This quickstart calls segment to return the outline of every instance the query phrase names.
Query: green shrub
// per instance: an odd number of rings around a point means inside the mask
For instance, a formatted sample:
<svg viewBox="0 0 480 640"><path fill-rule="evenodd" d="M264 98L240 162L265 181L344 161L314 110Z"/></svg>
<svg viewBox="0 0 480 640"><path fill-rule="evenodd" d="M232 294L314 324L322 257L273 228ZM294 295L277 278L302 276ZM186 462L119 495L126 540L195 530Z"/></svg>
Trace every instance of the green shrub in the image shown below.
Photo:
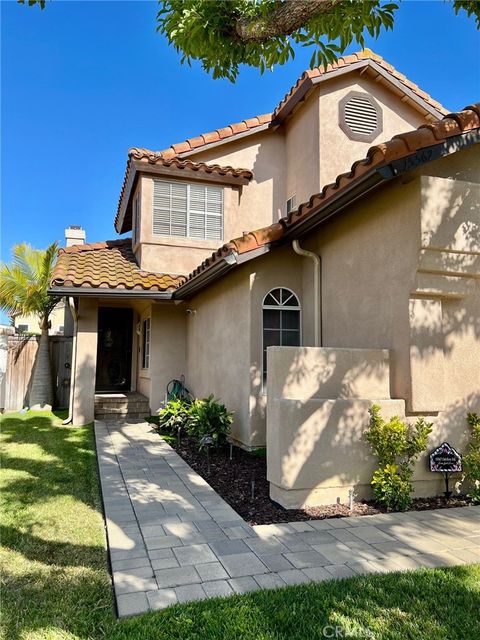
<svg viewBox="0 0 480 640"><path fill-rule="evenodd" d="M471 493L467 495L476 502L480 502L480 416L476 413L467 413L467 421L472 430L471 433L471 440L468 447L467 452L463 459L466 477L473 483L474 487Z"/></svg>
<svg viewBox="0 0 480 640"><path fill-rule="evenodd" d="M231 425L233 421L233 412L228 411L225 406L217 401L212 394L207 398L194 400L190 407L187 428L187 432L198 439L201 449L203 446L201 440L204 436L210 436L215 446L224 443L230 432Z"/></svg>
<svg viewBox="0 0 480 640"><path fill-rule="evenodd" d="M394 416L387 422L380 416L380 409L379 405L373 405L369 411L370 417L369 427L364 433L364 438L369 444L373 453L378 459L379 467L373 475L372 482L373 490L376 501L391 510L405 510L411 505L413 489L412 481L413 477L414 464L419 455L426 450L429 435L432 429L432 424L426 422L424 418L419 418L413 426L401 421L398 416Z"/></svg>
<svg viewBox="0 0 480 640"><path fill-rule="evenodd" d="M181 430L186 428L189 418L190 403L183 399L174 397L167 402L164 408L159 410L159 424L160 430L165 430L172 433L179 433Z"/></svg>

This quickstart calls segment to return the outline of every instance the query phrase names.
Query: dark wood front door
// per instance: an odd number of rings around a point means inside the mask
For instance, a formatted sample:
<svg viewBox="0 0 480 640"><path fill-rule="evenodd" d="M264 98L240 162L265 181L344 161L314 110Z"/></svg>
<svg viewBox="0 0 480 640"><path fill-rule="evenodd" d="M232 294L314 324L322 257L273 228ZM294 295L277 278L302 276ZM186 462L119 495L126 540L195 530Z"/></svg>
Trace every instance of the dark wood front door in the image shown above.
<svg viewBox="0 0 480 640"><path fill-rule="evenodd" d="M98 339L96 373L96 391L129 391L131 387L131 365L132 361L133 313L132 309L118 308L99 308L98 315Z"/></svg>

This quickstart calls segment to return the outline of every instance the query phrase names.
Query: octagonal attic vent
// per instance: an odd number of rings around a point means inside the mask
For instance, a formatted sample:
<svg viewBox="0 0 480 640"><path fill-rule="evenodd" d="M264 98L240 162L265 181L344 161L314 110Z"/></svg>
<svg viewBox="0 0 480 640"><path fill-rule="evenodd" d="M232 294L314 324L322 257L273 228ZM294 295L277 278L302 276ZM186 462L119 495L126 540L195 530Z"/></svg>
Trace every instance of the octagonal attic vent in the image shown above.
<svg viewBox="0 0 480 640"><path fill-rule="evenodd" d="M358 92L350 92L339 102L339 125L344 132L350 139L358 141L371 142L381 133L383 126L382 110L376 101L369 94Z"/></svg>

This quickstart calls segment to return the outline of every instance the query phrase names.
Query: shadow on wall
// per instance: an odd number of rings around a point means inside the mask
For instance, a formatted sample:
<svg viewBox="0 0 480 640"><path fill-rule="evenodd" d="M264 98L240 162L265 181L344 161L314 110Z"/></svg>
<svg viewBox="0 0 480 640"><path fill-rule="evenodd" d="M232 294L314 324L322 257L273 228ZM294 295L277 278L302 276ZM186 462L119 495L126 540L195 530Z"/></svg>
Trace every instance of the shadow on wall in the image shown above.
<svg viewBox="0 0 480 640"><path fill-rule="evenodd" d="M369 417L368 410L372 404L378 402L382 407L382 415L387 419L396 414L404 419L404 404L402 400L389 400L385 368L380 361L365 361L353 367L346 369L337 362L337 355L333 351L323 356L317 364L306 369L301 351L297 351L296 355L285 379L284 392L272 395L292 398L292 404L281 405L279 421L287 430L278 435L279 442L283 441L289 446L279 448L280 462L273 463L280 467L281 487L308 490L320 483L330 489L353 486L354 490L369 490L369 484L376 462L362 436L368 425ZM456 448L464 453L470 437L466 421L467 411L480 411L480 393L470 393L464 400L459 399L439 414L434 426L427 452L446 439ZM429 475L425 455L417 463L415 480L441 484L441 478ZM300 399L294 399L298 391L305 393ZM335 387L339 389L336 401L333 391ZM288 434L292 434L292 440L288 445ZM373 394L375 389L381 392L377 395ZM417 416L408 419L413 422Z"/></svg>
<svg viewBox="0 0 480 640"><path fill-rule="evenodd" d="M476 278L480 277L480 185L451 179L423 176L421 183L422 210L421 215L421 244L424 250L418 265L417 284L422 295L422 285L437 291L432 295L424 294L427 299L421 300L424 310L419 310L418 318L410 314L412 344L418 356L433 356L441 348L446 356L454 349L455 338L469 333L480 342L480 290ZM438 301L437 311L432 313L430 300Z"/></svg>
<svg viewBox="0 0 480 640"><path fill-rule="evenodd" d="M305 488L312 487L311 460L318 466L318 478L324 482L331 478L339 485L365 483L365 476L373 471L374 461L367 446L362 443L361 436L368 423L368 409L373 402L368 388L384 391L372 397L389 399L388 369L383 361L378 359L364 360L359 364L349 367L337 364L337 352L325 350L315 364L306 367L303 353L300 349L296 354L287 374L284 386L284 394L293 398L298 394L302 397L293 401L292 416L301 416L301 422L287 451L282 457L282 484ZM402 408L401 404L395 402L395 408Z"/></svg>
<svg viewBox="0 0 480 640"><path fill-rule="evenodd" d="M285 160L284 146L283 137L281 141L272 136L268 137L269 143L264 141L260 143L258 149L252 169L254 177L254 181L258 184L270 183L270 191L272 202L271 221L265 224L275 223L286 214L286 185L284 159Z"/></svg>

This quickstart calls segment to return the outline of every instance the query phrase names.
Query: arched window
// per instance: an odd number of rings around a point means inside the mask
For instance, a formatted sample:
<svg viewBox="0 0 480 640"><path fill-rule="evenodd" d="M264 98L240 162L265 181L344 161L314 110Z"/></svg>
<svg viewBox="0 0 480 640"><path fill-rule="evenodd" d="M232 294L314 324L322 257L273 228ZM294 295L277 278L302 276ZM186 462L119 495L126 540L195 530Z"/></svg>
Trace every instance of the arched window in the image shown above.
<svg viewBox="0 0 480 640"><path fill-rule="evenodd" d="M296 295L288 289L284 288L277 288L270 291L264 298L262 307L263 315L263 381L266 382L267 366L267 347L272 346L300 346L301 342L301 309L299 301Z"/></svg>

